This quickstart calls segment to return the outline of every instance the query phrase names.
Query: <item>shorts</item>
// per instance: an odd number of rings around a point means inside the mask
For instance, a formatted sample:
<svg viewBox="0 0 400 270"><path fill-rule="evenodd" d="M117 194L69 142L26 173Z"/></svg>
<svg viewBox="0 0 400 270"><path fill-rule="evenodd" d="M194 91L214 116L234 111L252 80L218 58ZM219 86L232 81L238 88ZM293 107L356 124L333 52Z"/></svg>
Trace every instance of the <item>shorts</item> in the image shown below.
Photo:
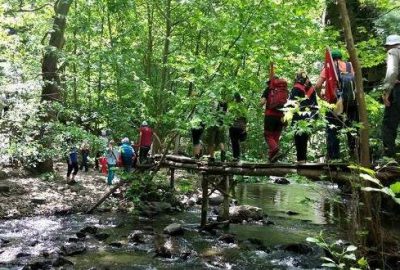
<svg viewBox="0 0 400 270"><path fill-rule="evenodd" d="M206 136L205 140L208 146L215 146L221 143L224 143L225 141L225 131L223 127L214 126L212 127L207 128L206 132Z"/></svg>

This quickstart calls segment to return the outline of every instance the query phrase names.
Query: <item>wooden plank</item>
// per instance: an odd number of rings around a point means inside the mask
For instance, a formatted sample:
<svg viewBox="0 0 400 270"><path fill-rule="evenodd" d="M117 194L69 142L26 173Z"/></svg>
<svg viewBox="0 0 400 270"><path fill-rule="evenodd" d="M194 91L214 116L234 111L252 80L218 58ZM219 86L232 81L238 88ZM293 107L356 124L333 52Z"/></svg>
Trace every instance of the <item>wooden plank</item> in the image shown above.
<svg viewBox="0 0 400 270"><path fill-rule="evenodd" d="M201 228L205 228L207 224L207 220L208 204L208 175L204 174L203 173L202 182L202 197L201 216Z"/></svg>

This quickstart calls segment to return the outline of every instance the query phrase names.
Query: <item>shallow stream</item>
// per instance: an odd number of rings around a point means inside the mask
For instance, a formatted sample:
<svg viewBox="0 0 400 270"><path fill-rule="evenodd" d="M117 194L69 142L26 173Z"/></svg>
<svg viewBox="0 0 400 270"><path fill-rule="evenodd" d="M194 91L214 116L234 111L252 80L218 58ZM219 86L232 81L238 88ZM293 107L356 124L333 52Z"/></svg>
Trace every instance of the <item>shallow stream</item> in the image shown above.
<svg viewBox="0 0 400 270"><path fill-rule="evenodd" d="M88 225L97 226L103 232L110 235L106 240L100 241L90 237L85 242L87 252L66 258L74 263L73 269L128 269L320 269L322 251L313 245L312 251L306 254L295 253L282 249L283 244L304 243L307 236L314 236L323 230L328 237L340 237L339 230L334 223L337 218L335 208L329 197L335 195L335 190L325 185L314 185L301 184L279 185L271 183L261 183L259 184L241 184L236 187L234 196L240 204L246 204L260 207L274 224L270 225L254 224L232 224L223 233L235 234L235 244L228 244L218 240L218 236L198 232L200 217L199 208L175 214L166 214L152 219L133 217L128 214L108 213L89 215L73 215L61 217L36 217L13 220L0 221L0 238L3 242L0 247L0 269L21 269L25 264L42 256L43 254L55 252L81 229ZM186 230L184 236L174 237L172 244L191 251L191 255L185 258L175 257L168 259L155 257L153 243L135 244L128 241L128 235L135 230L148 230L150 226L154 228L154 234L162 233L163 228L173 222L183 223ZM264 248L248 248L248 239L260 239ZM122 243L120 247L110 246L116 242Z"/></svg>

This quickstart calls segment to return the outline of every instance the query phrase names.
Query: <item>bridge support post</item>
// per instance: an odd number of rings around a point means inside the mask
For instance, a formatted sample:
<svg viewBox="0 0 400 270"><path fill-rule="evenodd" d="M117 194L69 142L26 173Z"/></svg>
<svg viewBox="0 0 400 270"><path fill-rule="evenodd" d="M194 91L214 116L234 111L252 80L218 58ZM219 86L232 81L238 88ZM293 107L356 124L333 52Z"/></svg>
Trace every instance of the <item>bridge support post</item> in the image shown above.
<svg viewBox="0 0 400 270"><path fill-rule="evenodd" d="M207 174L203 174L202 181L202 197L201 216L201 228L205 228L207 224L207 220L208 202L208 176Z"/></svg>
<svg viewBox="0 0 400 270"><path fill-rule="evenodd" d="M224 195L223 206L223 213L222 217L224 221L230 220L229 219L229 188L230 190L229 184L229 180L230 176L226 175L224 175L224 192L223 197Z"/></svg>
<svg viewBox="0 0 400 270"><path fill-rule="evenodd" d="M174 176L175 168L170 168L170 189L173 190L174 190L175 186L175 180Z"/></svg>

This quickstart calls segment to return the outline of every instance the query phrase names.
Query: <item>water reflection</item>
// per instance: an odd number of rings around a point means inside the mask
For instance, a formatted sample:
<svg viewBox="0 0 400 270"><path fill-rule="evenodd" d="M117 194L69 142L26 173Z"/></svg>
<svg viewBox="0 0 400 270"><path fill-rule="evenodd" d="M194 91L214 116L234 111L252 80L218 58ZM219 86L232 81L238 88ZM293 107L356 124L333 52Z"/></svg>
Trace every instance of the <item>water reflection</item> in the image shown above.
<svg viewBox="0 0 400 270"><path fill-rule="evenodd" d="M247 204L257 206L263 209L266 214L275 217L288 217L288 211L292 211L291 219L306 220L318 225L331 224L334 222L334 210L335 206L332 202L331 197L335 195L335 191L326 187L325 185L303 185L297 184L283 185L279 185L271 183L257 183L253 184L241 184L237 185L235 193L238 201L242 204Z"/></svg>

